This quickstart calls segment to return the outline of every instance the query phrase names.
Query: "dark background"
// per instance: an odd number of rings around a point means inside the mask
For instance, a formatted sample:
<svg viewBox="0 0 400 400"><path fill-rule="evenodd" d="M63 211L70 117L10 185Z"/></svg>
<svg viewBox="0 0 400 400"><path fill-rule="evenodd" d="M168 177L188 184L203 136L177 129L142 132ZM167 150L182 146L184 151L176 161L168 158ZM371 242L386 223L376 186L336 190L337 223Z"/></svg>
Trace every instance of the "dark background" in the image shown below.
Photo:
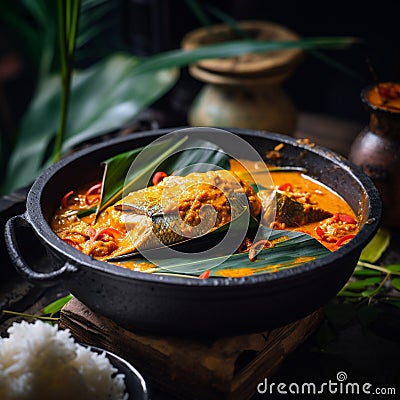
<svg viewBox="0 0 400 400"><path fill-rule="evenodd" d="M212 3L238 20L251 19L267 20L282 24L293 30L303 37L330 36L353 36L361 39L363 43L346 50L329 51L325 53L353 72L355 77L338 70L309 54L292 77L284 85L286 90L300 110L328 114L364 122L367 116L359 100L359 93L364 86L372 83L374 79L367 62L371 65L379 81L400 80L400 26L398 1L392 0L353 2L347 0L325 1L304 1L284 0L278 1L253 0L212 1ZM124 3L125 11L124 36L135 53L146 54L178 47L184 34L191 29L198 27L199 23L183 0L165 0L157 1L129 0Z"/></svg>
<svg viewBox="0 0 400 400"><path fill-rule="evenodd" d="M238 20L250 19L267 20L285 25L303 37L328 36L354 36L361 39L362 43L349 49L324 52L330 57L353 72L354 77L331 66L308 54L292 77L283 85L299 110L330 115L365 123L368 117L360 102L359 95L362 88L374 82L374 73L379 81L400 80L400 60L399 31L400 26L398 0L389 0L354 2L339 0L329 2L284 0L278 1L252 0L208 1ZM111 28L100 41L105 51L117 41L119 46L123 42L124 49L138 55L149 55L157 52L178 48L185 33L201 25L184 0L113 0L118 6L104 23L113 22ZM16 126L28 103L35 85L32 72L28 63L21 68L15 68L16 73L0 74L0 109L4 104L3 99L7 99L7 106ZM156 105L184 115L195 94L200 88L202 84L190 77L184 67L177 87ZM5 27L0 26L0 58L14 52L18 43L14 41ZM368 66L367 59L375 72L372 74ZM10 68L9 58L6 68ZM170 124L181 123L175 120ZM7 123L3 118L2 125ZM200 4L206 1L198 0ZM11 59L11 71L13 66Z"/></svg>

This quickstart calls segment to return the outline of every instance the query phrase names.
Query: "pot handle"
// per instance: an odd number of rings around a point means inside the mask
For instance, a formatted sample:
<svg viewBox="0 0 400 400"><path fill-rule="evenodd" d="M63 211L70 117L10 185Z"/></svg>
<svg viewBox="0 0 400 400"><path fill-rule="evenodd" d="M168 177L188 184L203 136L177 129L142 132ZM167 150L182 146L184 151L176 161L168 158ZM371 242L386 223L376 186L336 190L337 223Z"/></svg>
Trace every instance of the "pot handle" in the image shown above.
<svg viewBox="0 0 400 400"><path fill-rule="evenodd" d="M61 268L50 272L42 272L34 271L26 261L18 245L18 231L22 228L32 228L28 218L23 214L12 217L8 220L5 226L5 240L8 251L12 261L14 264L18 272L27 280L42 286L51 286L56 284L65 279L66 276L77 271L77 267L67 262L64 263ZM35 239L37 240L34 234Z"/></svg>

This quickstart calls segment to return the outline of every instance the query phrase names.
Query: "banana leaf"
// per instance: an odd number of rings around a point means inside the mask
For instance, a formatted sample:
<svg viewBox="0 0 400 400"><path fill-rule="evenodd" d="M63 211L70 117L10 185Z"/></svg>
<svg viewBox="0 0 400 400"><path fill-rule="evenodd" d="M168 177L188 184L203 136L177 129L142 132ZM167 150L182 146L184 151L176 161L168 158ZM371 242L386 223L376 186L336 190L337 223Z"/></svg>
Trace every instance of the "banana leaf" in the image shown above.
<svg viewBox="0 0 400 400"><path fill-rule="evenodd" d="M133 71L139 62L137 58L121 54L117 54L84 71L78 71L73 75L70 105L67 124L67 133L63 147L64 152L83 142L99 135L119 128L131 120L141 111L147 107L169 90L178 78L178 70L163 70L156 73L143 74L139 77L134 75ZM3 191L8 192L31 183L45 166L51 149L51 144L58 127L59 109L61 89L59 76L53 76L43 82L22 121L16 144L7 169Z"/></svg>
<svg viewBox="0 0 400 400"><path fill-rule="evenodd" d="M273 51L293 49L295 48L307 50L318 49L345 49L361 41L353 37L316 37L314 38L306 38L301 40L291 41L270 41L248 40L238 40L202 46L193 50L174 50L154 55L141 62L135 70L135 74L140 74L151 71L167 68L184 66L198 61L203 59L222 58L235 56L246 53L253 53Z"/></svg>
<svg viewBox="0 0 400 400"><path fill-rule="evenodd" d="M154 171L163 159L173 153L182 144L188 139L184 137L178 143L174 137L154 144L146 150L146 157L142 158L133 171L131 171L132 164L137 158L137 157L145 148L143 147L117 155L105 161L104 160L105 168L103 179L103 187L100 204L97 213L99 213L122 198L123 192L138 190L149 185L149 172Z"/></svg>
<svg viewBox="0 0 400 400"><path fill-rule="evenodd" d="M372 239L362 251L360 256L360 260L366 261L371 263L375 263L380 259L382 255L387 249L390 243L391 238L391 234L390 230L386 228L380 227L375 235Z"/></svg>
<svg viewBox="0 0 400 400"><path fill-rule="evenodd" d="M105 161L105 170L103 178L103 187L100 204L98 208L98 214L109 206L122 198L122 194L141 189L149 185L152 175L158 171L162 171L169 175L177 171L181 171L180 175L186 175L191 172L205 172L209 170L218 168L229 169L229 158L219 147L212 143L201 139L189 140L188 136L181 137L174 135L166 138L165 140L157 141L146 147L132 150L115 156ZM131 168L133 162L135 162L134 168ZM190 149L185 147L190 145ZM137 156L142 153L140 158Z"/></svg>
<svg viewBox="0 0 400 400"><path fill-rule="evenodd" d="M188 239L169 245L168 247L176 251L188 253L197 253L205 251L218 244L224 237L227 231L231 228L234 236L237 232L240 236L243 230L243 226L247 226L247 232L246 236L250 237L254 237L256 232L260 227L260 224L258 220L250 215L249 215L247 207L243 207L243 209L239 216L232 223L227 223L207 234L196 238ZM156 255L163 253L158 251L164 248L155 248L153 249L145 250L141 252L137 251L114 257L108 259L107 262L116 262L129 260L144 259L147 255L154 258L154 252L160 252ZM166 261L164 260L159 262L162 263Z"/></svg>
<svg viewBox="0 0 400 400"><path fill-rule="evenodd" d="M214 258L197 260L196 254L191 257L187 255L178 258L165 260L161 259L151 263L147 261L150 264L156 265L156 267L148 270L148 272L155 273L162 273L193 276L198 276L210 269L210 276L216 277L221 276L236 276L251 275L265 273L271 273L281 270L295 267L310 261L316 260L329 254L331 252L310 235L300 232L281 230L273 230L269 232L268 228L264 228L265 237L269 236L269 240L277 242L274 247L268 248L259 252L255 261L250 261L247 253L238 253L231 255L227 260L224 254L220 256L222 263L218 265L218 257ZM147 260L140 259L141 264Z"/></svg>

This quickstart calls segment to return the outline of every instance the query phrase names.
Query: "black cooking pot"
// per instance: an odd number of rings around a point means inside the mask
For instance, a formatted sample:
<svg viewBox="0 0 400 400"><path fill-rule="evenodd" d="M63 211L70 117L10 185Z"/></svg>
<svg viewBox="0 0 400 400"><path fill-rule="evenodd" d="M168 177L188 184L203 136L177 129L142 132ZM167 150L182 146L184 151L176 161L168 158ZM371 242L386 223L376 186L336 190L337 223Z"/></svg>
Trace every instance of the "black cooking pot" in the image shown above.
<svg viewBox="0 0 400 400"><path fill-rule="evenodd" d="M304 166L311 175L340 194L350 205L359 217L361 229L355 238L338 250L322 258L291 269L282 270L275 273L236 278L222 278L197 279L141 273L96 260L78 251L61 240L51 229L49 224L61 198L67 191L92 181L101 179L100 162L118 153L146 145L168 131L156 130L117 139L87 148L68 157L47 169L34 183L28 195L26 213L12 218L7 222L5 234L8 250L17 269L25 278L39 285L51 285L60 283L91 309L108 317L123 326L134 330L158 333L209 335L226 335L259 331L275 327L298 319L317 309L335 295L348 280L356 264L362 249L370 240L379 226L381 215L381 203L379 195L371 180L358 169L342 157L326 149L299 143L294 139L283 135L253 131L231 130L249 143L262 155L281 143L285 144L278 161L283 165ZM36 262L30 255L29 248L23 244L27 228L36 246L42 245L47 251L46 263Z"/></svg>

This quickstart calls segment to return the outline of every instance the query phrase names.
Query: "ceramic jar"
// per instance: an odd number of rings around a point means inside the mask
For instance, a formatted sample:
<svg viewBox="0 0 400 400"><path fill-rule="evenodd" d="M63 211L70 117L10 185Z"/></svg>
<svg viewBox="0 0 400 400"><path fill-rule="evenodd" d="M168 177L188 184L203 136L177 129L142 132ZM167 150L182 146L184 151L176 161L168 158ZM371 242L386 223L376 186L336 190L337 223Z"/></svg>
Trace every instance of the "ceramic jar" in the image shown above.
<svg viewBox="0 0 400 400"><path fill-rule="evenodd" d="M188 120L191 126L207 126L230 127L272 131L292 135L296 127L297 115L295 106L281 87L281 83L289 77L302 59L303 53L300 49L285 50L253 54L245 54L235 57L220 59L204 60L190 66L189 70L192 76L206 83L195 99L189 111ZM253 39L270 40L298 40L299 36L281 25L262 21L244 21L239 23L240 28ZM229 39L237 39L229 26L225 24L211 26L209 29L201 28L190 32L183 38L182 47L189 50L201 46Z"/></svg>
<svg viewBox="0 0 400 400"><path fill-rule="evenodd" d="M370 115L369 125L357 136L350 149L349 158L355 164L361 166L364 172L371 177L379 190L383 201L383 223L387 226L400 227L400 84L387 82L365 88L361 94L361 99L369 111Z"/></svg>

